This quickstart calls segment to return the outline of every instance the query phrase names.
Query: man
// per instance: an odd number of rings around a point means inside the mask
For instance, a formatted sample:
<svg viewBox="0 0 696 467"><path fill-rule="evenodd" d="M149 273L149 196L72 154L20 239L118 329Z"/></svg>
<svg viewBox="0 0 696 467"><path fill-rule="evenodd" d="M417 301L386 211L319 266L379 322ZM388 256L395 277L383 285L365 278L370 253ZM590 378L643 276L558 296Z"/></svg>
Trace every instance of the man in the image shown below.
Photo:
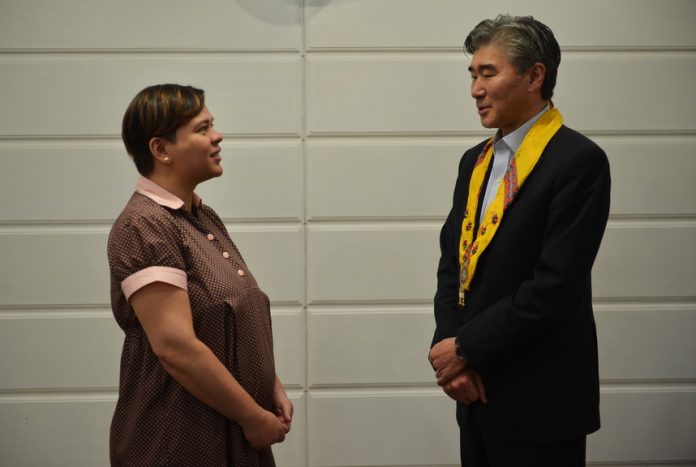
<svg viewBox="0 0 696 467"><path fill-rule="evenodd" d="M470 149L462 157L451 210L441 232L437 290L434 301L436 329L429 357L439 385L457 404L463 466L541 466L558 467L584 466L586 435L599 429L599 384L596 332L592 309L591 270L608 220L610 176L606 154L587 138L563 125L561 113L551 103L561 50L549 27L530 17L499 16L476 25L464 43L470 59L471 91L483 127L498 129L494 137Z"/></svg>

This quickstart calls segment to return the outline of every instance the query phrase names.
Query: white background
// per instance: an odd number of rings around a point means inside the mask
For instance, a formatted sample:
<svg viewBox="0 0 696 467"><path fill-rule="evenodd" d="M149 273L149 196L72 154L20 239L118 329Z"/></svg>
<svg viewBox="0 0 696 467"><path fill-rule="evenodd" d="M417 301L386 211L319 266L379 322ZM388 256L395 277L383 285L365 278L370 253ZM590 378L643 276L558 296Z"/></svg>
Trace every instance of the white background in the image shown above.
<svg viewBox="0 0 696 467"><path fill-rule="evenodd" d="M450 205L457 164L463 151L488 136L475 115L462 42L476 22L502 12L533 15L553 28L564 52L554 101L569 124L598 142L608 152L613 178L611 218L594 271L595 306L600 342L603 429L589 438L588 461L595 465L696 465L696 131L696 2L688 0L487 1L449 0L205 0L194 1L0 0L0 466L108 466L108 430L116 396L122 335L110 313L105 245L109 227L133 190L137 172L120 143L120 120L130 99L146 85L170 81L202 87L222 133L224 176L199 187L199 193L222 217L272 303L278 368L297 409L292 434L275 451L279 466L444 466L458 463L458 437L453 404L435 387L426 356L434 325L431 307L438 256L437 234Z"/></svg>

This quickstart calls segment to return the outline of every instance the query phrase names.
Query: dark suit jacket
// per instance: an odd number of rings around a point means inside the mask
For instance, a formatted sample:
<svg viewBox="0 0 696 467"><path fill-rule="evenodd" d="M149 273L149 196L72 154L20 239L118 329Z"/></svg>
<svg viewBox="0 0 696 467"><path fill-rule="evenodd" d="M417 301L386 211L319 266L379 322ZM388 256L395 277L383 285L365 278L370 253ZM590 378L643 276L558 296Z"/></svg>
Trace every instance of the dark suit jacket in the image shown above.
<svg viewBox="0 0 696 467"><path fill-rule="evenodd" d="M609 213L610 175L608 162L604 151L583 135L563 126L550 141L533 171L504 215L495 237L481 256L463 308L458 306L458 249L463 213L467 203L469 179L484 142L466 152L460 162L452 209L441 231L441 257L438 269L438 285L434 301L436 328L433 344L445 338L458 336L470 367L481 373L487 392L488 404L457 405L457 419L461 427L465 425L469 410L475 411L484 436L502 443L536 443L559 442L599 430L599 386L596 329L592 310L591 269L604 232Z"/></svg>

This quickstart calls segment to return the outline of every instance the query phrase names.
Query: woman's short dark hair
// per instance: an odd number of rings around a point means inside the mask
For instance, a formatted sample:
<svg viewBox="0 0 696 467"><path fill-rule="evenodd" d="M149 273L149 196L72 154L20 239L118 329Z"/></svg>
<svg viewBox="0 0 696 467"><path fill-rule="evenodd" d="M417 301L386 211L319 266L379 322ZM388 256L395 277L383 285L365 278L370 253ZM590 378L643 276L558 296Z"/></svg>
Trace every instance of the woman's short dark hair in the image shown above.
<svg viewBox="0 0 696 467"><path fill-rule="evenodd" d="M481 22L470 32L465 41L464 46L467 53L472 54L481 47L491 45L498 47L520 74L526 71L535 63L544 63L546 70L545 78L541 90L541 97L548 100L552 97L556 82L558 68L561 60L561 54L560 47L549 27L530 16L520 16L500 15L493 19L488 19Z"/></svg>
<svg viewBox="0 0 696 467"><path fill-rule="evenodd" d="M193 87L174 84L161 84L147 87L138 93L130 103L124 115L122 125L122 138L128 153L132 158L139 173L144 176L151 175L154 165L154 161L149 146L150 140L155 137L160 137L175 142L176 131L202 111L205 105L204 91Z"/></svg>

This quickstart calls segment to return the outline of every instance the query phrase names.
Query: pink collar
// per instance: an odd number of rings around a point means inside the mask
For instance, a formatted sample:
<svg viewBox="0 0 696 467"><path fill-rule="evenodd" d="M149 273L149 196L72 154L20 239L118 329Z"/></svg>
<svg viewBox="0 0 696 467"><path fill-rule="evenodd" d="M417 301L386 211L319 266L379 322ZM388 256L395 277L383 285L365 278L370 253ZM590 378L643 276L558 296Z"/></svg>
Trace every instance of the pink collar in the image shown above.
<svg viewBox="0 0 696 467"><path fill-rule="evenodd" d="M141 176L138 180L136 186L136 192L137 192L151 199L161 205L173 209L181 209L185 204L182 200L151 180ZM193 192L193 205L199 207L202 203L202 199Z"/></svg>

